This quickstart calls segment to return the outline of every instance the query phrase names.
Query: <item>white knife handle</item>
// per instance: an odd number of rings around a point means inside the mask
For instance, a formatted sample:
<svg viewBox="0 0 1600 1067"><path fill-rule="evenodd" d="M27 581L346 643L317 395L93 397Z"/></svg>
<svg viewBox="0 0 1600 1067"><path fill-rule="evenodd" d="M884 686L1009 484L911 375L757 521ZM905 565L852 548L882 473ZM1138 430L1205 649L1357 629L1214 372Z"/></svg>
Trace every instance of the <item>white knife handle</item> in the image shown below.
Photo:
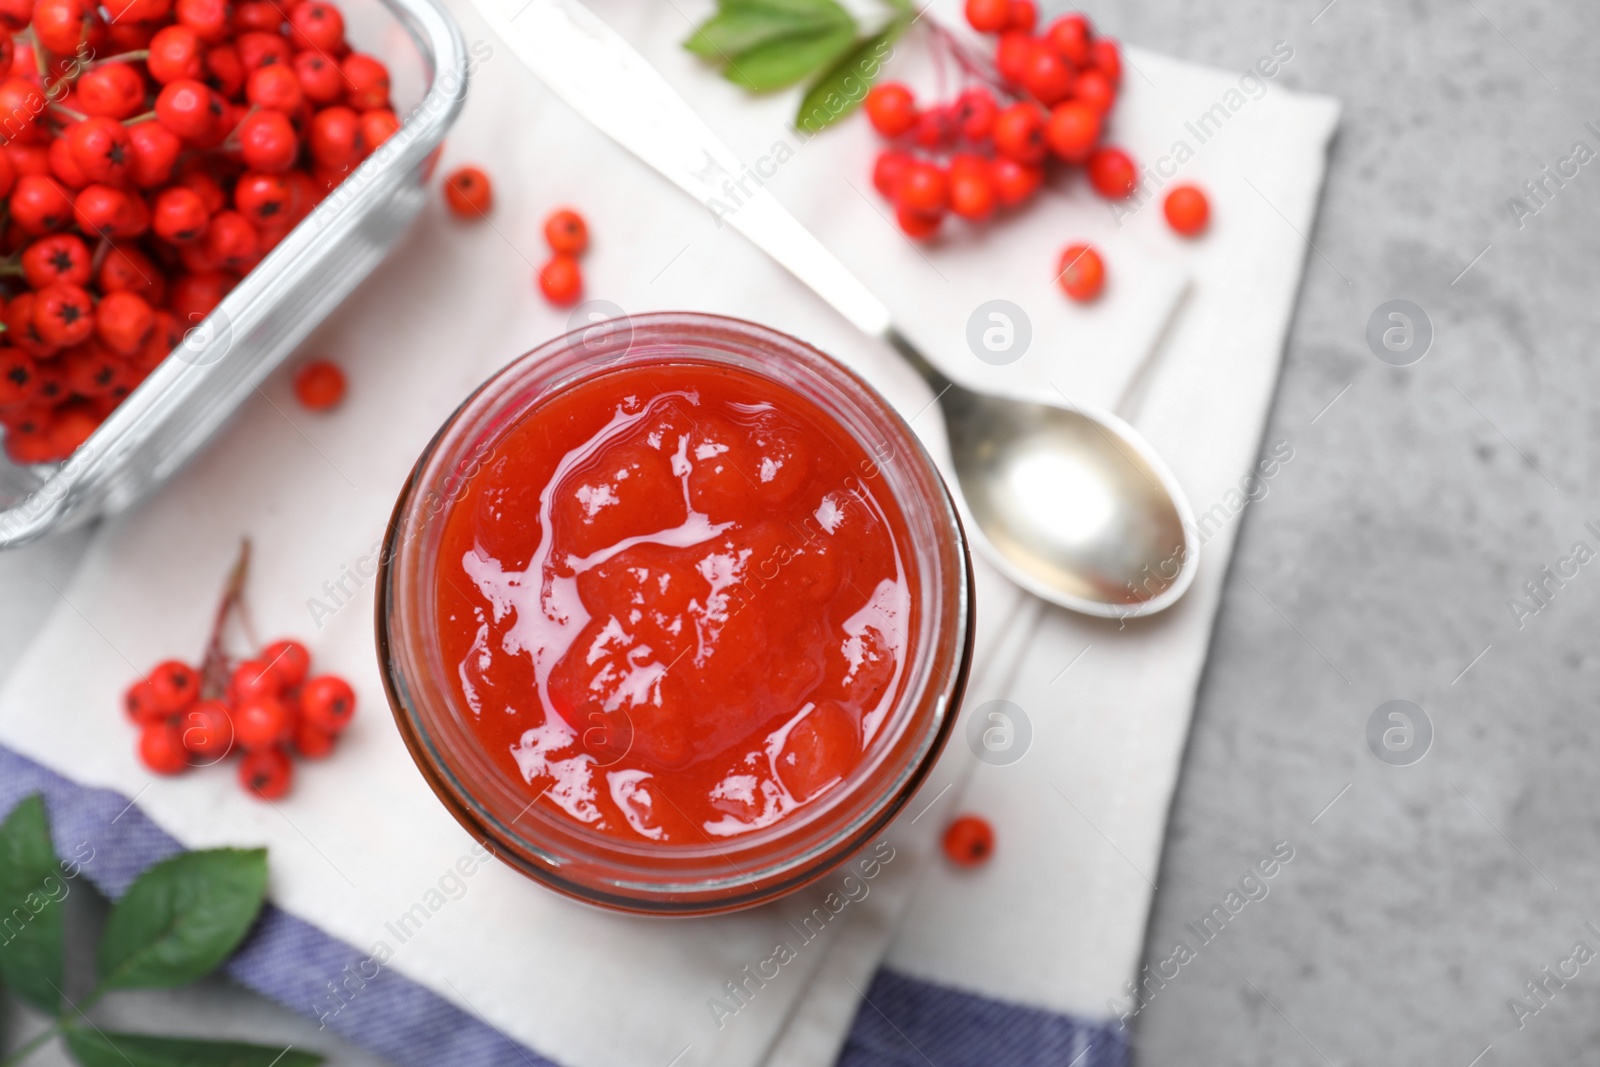
<svg viewBox="0 0 1600 1067"><path fill-rule="evenodd" d="M875 336L887 336L891 326L888 308L770 194L752 180L753 174L661 76L632 46L578 0L473 0L479 11L518 57L568 105L697 200L783 266L860 330ZM730 211L713 209L714 203L730 204L723 184L744 179L739 201Z"/></svg>

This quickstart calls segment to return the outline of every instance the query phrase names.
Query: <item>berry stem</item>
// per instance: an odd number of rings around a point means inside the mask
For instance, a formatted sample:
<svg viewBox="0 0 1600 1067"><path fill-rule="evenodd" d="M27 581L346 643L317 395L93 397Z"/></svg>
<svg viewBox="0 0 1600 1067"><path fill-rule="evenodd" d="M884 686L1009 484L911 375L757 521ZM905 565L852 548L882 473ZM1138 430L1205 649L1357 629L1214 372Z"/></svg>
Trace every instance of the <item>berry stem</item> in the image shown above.
<svg viewBox="0 0 1600 1067"><path fill-rule="evenodd" d="M241 542L239 554L229 573L217 610L201 668L201 698L216 698L226 691L230 673L230 667L225 646L224 635L229 616L236 610L242 611L243 591L248 574L251 546L249 539L244 537Z"/></svg>
<svg viewBox="0 0 1600 1067"><path fill-rule="evenodd" d="M138 49L95 60L84 66L84 71L117 62L129 62L149 59L149 49Z"/></svg>
<svg viewBox="0 0 1600 1067"><path fill-rule="evenodd" d="M75 122L80 122L87 119L87 115L56 103L52 103L47 106L52 111L66 116Z"/></svg>
<svg viewBox="0 0 1600 1067"><path fill-rule="evenodd" d="M130 126L150 121L156 120L158 114L153 110L129 118L121 121L124 126Z"/></svg>

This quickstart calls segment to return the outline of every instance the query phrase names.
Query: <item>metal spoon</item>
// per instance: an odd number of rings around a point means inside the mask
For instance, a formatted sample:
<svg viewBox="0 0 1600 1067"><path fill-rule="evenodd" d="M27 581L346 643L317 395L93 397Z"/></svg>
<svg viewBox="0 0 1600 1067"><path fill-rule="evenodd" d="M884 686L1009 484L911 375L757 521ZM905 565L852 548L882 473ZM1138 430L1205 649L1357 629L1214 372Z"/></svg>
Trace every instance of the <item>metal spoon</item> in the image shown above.
<svg viewBox="0 0 1600 1067"><path fill-rule="evenodd" d="M974 545L1007 576L1035 594L1077 612L1104 617L1126 617L1157 612L1173 604L1190 585L1198 563L1198 543L1188 501L1167 467L1138 432L1113 414L1065 402L1060 406L990 396L955 384L929 362L894 326L887 307L800 225L638 52L578 0L473 0L478 10L523 62L571 107L719 216L792 273L859 329L890 342L934 388L945 419L963 513ZM727 204L729 182L739 183L740 201L732 212L713 209Z"/></svg>

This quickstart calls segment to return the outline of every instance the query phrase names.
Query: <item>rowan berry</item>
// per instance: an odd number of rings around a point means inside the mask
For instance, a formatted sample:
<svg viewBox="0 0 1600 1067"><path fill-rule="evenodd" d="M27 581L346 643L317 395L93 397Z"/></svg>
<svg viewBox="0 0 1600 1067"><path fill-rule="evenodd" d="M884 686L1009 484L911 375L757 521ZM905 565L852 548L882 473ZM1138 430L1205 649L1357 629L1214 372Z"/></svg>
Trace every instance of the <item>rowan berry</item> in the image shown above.
<svg viewBox="0 0 1600 1067"><path fill-rule="evenodd" d="M1120 149L1112 147L1100 147L1090 157L1086 166L1091 184L1100 195L1109 199L1125 198L1133 193L1138 183L1137 168L1130 156Z"/></svg>
<svg viewBox="0 0 1600 1067"><path fill-rule="evenodd" d="M995 839L993 829L986 819L972 815L964 815L951 822L943 835L942 847L947 859L955 865L966 868L976 867L986 862L993 852Z"/></svg>
<svg viewBox="0 0 1600 1067"><path fill-rule="evenodd" d="M1105 279L1105 270L1101 256L1093 247L1085 244L1071 244L1062 252L1058 267L1058 282L1065 293L1075 301L1086 302L1093 300L1102 292Z"/></svg>
<svg viewBox="0 0 1600 1067"><path fill-rule="evenodd" d="M911 90L900 82L886 82L873 87L864 98L863 107L871 124L877 132L886 137L898 137L910 131L917 124L918 112Z"/></svg>
<svg viewBox="0 0 1600 1067"><path fill-rule="evenodd" d="M568 208L562 208L552 213L546 220L544 226L544 235L549 246L555 253L576 256L584 252L588 244L588 231L584 218L577 212Z"/></svg>
<svg viewBox="0 0 1600 1067"><path fill-rule="evenodd" d="M491 182L486 173L477 167L467 166L456 170L447 177L444 184L444 193L447 205L455 215L465 218L476 218L486 214L492 205L493 199Z"/></svg>
<svg viewBox="0 0 1600 1067"><path fill-rule="evenodd" d="M272 747L246 753L239 766L238 774L241 785L250 793L262 799L273 800L283 797L290 789L293 777L293 765L289 758L280 748Z"/></svg>
<svg viewBox="0 0 1600 1067"><path fill-rule="evenodd" d="M346 391L346 377L337 364L325 359L316 359L305 364L296 372L293 382L294 393L302 406L313 411L325 411L337 406L342 400Z"/></svg>
<svg viewBox="0 0 1600 1067"><path fill-rule="evenodd" d="M572 256L558 253L538 269L538 284L545 298L554 304L564 306L576 303L582 294L582 275L577 259Z"/></svg>
<svg viewBox="0 0 1600 1067"><path fill-rule="evenodd" d="M1167 194L1163 205L1165 217L1173 230L1186 237L1196 237L1205 230L1209 219L1209 203L1205 193L1195 186L1186 184L1176 187Z"/></svg>
<svg viewBox="0 0 1600 1067"><path fill-rule="evenodd" d="M311 679L305 683L300 694L300 708L303 719L316 727L331 733L338 734L348 727L356 711L356 698L353 690L345 680L335 675L322 675Z"/></svg>
<svg viewBox="0 0 1600 1067"><path fill-rule="evenodd" d="M138 747L139 758L146 767L157 774L172 775L180 773L188 768L188 754L184 747L181 728L166 720L146 724L141 731Z"/></svg>

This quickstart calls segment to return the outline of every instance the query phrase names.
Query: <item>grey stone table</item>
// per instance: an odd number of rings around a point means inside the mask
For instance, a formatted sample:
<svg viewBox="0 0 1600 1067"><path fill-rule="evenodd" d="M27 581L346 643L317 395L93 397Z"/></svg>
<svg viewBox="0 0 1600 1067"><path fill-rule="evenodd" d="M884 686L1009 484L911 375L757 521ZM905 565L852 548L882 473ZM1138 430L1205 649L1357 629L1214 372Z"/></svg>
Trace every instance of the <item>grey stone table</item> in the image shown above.
<svg viewBox="0 0 1600 1067"><path fill-rule="evenodd" d="M1600 423L1600 371L1588 348L1599 331L1600 170L1573 143L1600 152L1600 78L1588 53L1600 33L1600 7L1572 0L1296 0L1137 0L1123 5L1096 0L1088 12L1118 37L1211 65L1242 68L1280 39L1296 49L1278 84L1336 94L1346 105L1267 439L1290 441L1296 454L1245 518L1172 818L1150 935L1148 1000L1132 1023L1138 1064L1570 1064L1600 1043L1600 940L1600 820L1600 756L1591 727L1600 695L1600 655L1590 648L1600 591L1600 565L1578 562L1600 548ZM247 992L217 982L196 992L108 1004L143 1025L207 1030L325 1049L341 1063L376 1062ZM0 675L14 656L76 550L73 541L0 557ZM1426 358L1403 368L1379 362L1364 338L1375 309L1399 297L1421 306L1434 333ZM1281 842L1294 853L1270 880L1245 878ZM1404 721L1377 710L1391 699L1413 702ZM1173 964L1180 938L1191 952Z"/></svg>

